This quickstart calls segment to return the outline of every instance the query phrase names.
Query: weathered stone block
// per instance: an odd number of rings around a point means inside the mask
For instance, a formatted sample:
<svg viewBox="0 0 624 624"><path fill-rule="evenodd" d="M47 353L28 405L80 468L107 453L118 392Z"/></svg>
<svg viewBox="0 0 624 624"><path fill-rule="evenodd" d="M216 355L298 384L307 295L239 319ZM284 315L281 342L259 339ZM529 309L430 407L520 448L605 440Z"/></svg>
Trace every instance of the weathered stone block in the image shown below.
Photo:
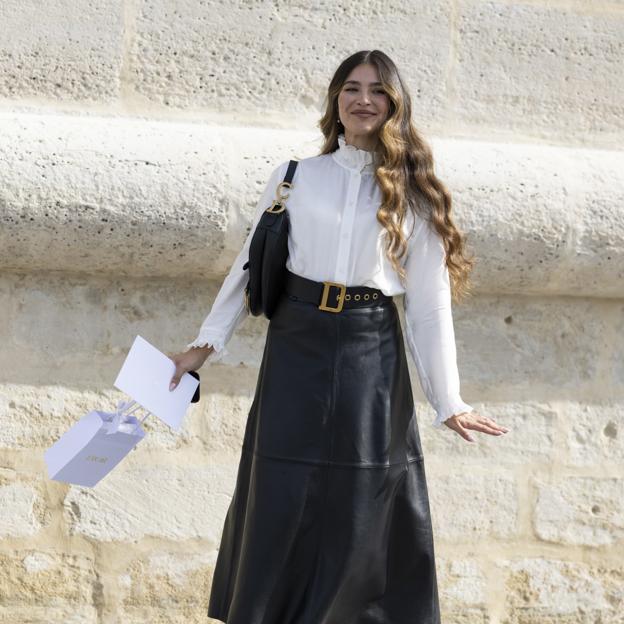
<svg viewBox="0 0 624 624"><path fill-rule="evenodd" d="M453 622L453 624L487 624L491 621L488 616L488 587L486 575L481 562L475 558L453 558L437 555L436 566L440 601L443 621Z"/></svg>
<svg viewBox="0 0 624 624"><path fill-rule="evenodd" d="M537 536L543 540L565 544L597 546L622 544L624 536L624 480L620 477L560 477L547 483L537 478L533 480L537 493L537 500L534 510L534 526Z"/></svg>
<svg viewBox="0 0 624 624"><path fill-rule="evenodd" d="M169 107L206 107L252 123L280 125L284 115L314 117L336 61L354 52L353 47L344 37L344 24L348 23L362 41L392 41L404 60L403 67L405 82L413 84L414 105L421 119L439 120L447 102L446 71L452 53L451 28L452 11L446 2L438 0L428 2L407 3L396 0L356 3L342 2L330 5L318 5L313 11L305 2L240 5L219 0L208 4L185 4L183 9L169 3L143 0L136 18L136 41L131 51L130 73L135 89L148 100ZM294 56L300 60L295 67L281 61Z"/></svg>
<svg viewBox="0 0 624 624"><path fill-rule="evenodd" d="M150 621L202 623L206 621L206 614L213 569L217 554L215 550L197 548L195 552L172 552L155 550L147 555L133 560L119 577L121 616L124 622L139 622Z"/></svg>
<svg viewBox="0 0 624 624"><path fill-rule="evenodd" d="M504 561L497 565L505 579L506 614L500 621L504 624L593 624L597 622L616 624L624 623L624 613L621 608L623 596L624 569L609 564L592 565L570 561L561 561L548 558L526 558Z"/></svg>
<svg viewBox="0 0 624 624"><path fill-rule="evenodd" d="M230 268L249 231L252 214L273 168L290 158L318 155L319 138L316 134L270 130L228 129L185 123L97 117L1 114L0 121L4 130L0 161L8 164L0 170L0 268L31 272L39 270L98 275L172 277L192 281L221 278ZM624 158L618 151L567 150L560 147L472 142L443 139L432 141L440 176L454 196L458 224L470 237L469 244L482 260L475 266L474 281L480 291L501 293L587 295L622 298L624 291L621 268L624 255ZM234 146L245 145L245 167ZM125 309L128 315L145 312L139 306ZM97 185L93 179L93 170L98 172Z"/></svg>
<svg viewBox="0 0 624 624"><path fill-rule="evenodd" d="M456 94L459 105L457 112L458 120L468 125L505 129L510 134L528 133L550 139L561 137L578 141L591 136L595 144L602 137L607 141L622 131L624 115L624 81L615 79L624 61L624 20L621 12L606 3L574 3L472 2L465 0L458 5L457 38Z"/></svg>
<svg viewBox="0 0 624 624"><path fill-rule="evenodd" d="M56 115L19 115L15 113L0 113L4 137L0 147L0 163L5 163L0 172L0 268L29 271L59 269L68 273L110 274L117 277L167 275L187 282L222 277L229 270L250 229L253 211L265 188L272 170L293 154L293 134L276 130L225 130L197 123L139 120L135 118ZM84 284L94 302L98 300L98 293L91 282ZM246 144L244 167L236 144L241 141ZM130 306L125 311L129 317L138 312ZM302 133L295 142L311 135Z"/></svg>
<svg viewBox="0 0 624 624"><path fill-rule="evenodd" d="M37 97L55 100L71 100L109 102L119 95L124 39L123 0L101 0L81 3L79 11L72 11L65 0L51 0L43 7L35 0L22 0L18 3L1 3L0 8L0 23L2 27L0 54L0 93L4 98L23 99Z"/></svg>
<svg viewBox="0 0 624 624"><path fill-rule="evenodd" d="M195 337L216 293L214 283L203 288L192 282L94 279L90 284L75 276L58 277L37 275L21 276L6 274L0 277L0 290L4 287L8 294L0 314L8 323L0 327L0 337L3 347L0 353L0 365L13 372L11 380L23 385L29 404L36 405L34 386L46 385L42 400L46 410L62 398L69 422L73 422L84 408L91 409L94 404L113 409L118 399L110 403L106 395L85 395L88 399L82 407L70 405L76 395L64 395L62 389L51 390L56 385L79 391L109 392L137 333L168 355L181 352ZM233 379L229 367L243 364L251 369L259 365L268 322L265 318L247 317L241 324L228 345L229 355L216 365L207 365L200 370L203 397L213 390L246 397L251 393L257 373L241 369ZM28 415L19 407L22 391L14 384L7 388L5 401L11 402L10 392L17 391L11 414L35 425L38 413L46 421L42 405L36 408L36 413ZM11 433L2 434L10 445L20 445L20 437L27 443L29 433L23 435L10 424ZM46 324L41 322L41 309L45 309ZM33 433L43 441L45 432ZM48 401L45 397L48 392L54 393ZM241 389L241 381L247 386Z"/></svg>
<svg viewBox="0 0 624 624"><path fill-rule="evenodd" d="M571 465L582 466L603 466L608 463L619 468L624 464L624 420L621 416L624 412L624 407L621 403L587 404L568 403L563 406L566 429L566 441L568 461Z"/></svg>
<svg viewBox="0 0 624 624"><path fill-rule="evenodd" d="M0 553L0 622L8 624L54 624L63 622L69 624L94 624L100 621L98 617L98 608L102 599L100 582L93 559L82 554L76 555L54 550L37 551L33 550L18 550Z"/></svg>
<svg viewBox="0 0 624 624"><path fill-rule="evenodd" d="M595 392L595 378L602 372L604 352L611 353L609 341L614 323L607 308L594 300L577 298L572 306L569 300L553 298L482 297L472 299L469 307L460 306L453 312L461 380L469 380L475 389L491 395L504 397L507 401L512 397L533 403L554 398L573 398L583 392ZM553 397L553 388L558 389Z"/></svg>
<svg viewBox="0 0 624 624"><path fill-rule="evenodd" d="M213 544L218 543L225 514L234 490L237 465L234 459L224 460L214 455L209 466L165 465L146 467L128 458L93 489L71 486L65 499L65 519L71 534L82 535L103 542L135 542L145 537L157 537L176 541L203 539ZM173 461L181 462L179 457Z"/></svg>
<svg viewBox="0 0 624 624"><path fill-rule="evenodd" d="M33 482L20 479L12 470L0 468L0 538L16 538L34 535L49 521L50 514L45 506L45 502L41 495L41 484L39 480Z"/></svg>
<svg viewBox="0 0 624 624"><path fill-rule="evenodd" d="M514 477L497 467L496 471L472 470L458 469L441 472L428 470L428 486L434 531L437 538L445 540L508 539L518 534L518 500Z"/></svg>

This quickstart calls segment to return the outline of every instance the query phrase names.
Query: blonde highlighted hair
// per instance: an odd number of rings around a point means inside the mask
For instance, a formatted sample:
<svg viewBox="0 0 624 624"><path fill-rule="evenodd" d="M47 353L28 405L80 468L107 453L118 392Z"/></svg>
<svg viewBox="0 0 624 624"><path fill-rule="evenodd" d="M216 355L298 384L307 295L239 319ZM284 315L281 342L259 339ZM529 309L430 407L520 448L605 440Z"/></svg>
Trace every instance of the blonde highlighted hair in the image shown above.
<svg viewBox="0 0 624 624"><path fill-rule="evenodd" d="M387 257L404 284L405 270L399 262L408 249L403 230L407 209L430 221L443 240L453 299L458 302L471 292L470 273L476 259L466 254L466 238L453 223L451 195L442 182L435 176L432 150L412 123L411 98L393 61L380 50L364 50L351 55L340 64L330 82L326 98L326 110L318 124L325 138L320 154L330 153L338 148L338 135L345 131L338 117L338 96L351 71L360 64L370 64L377 68L379 79L390 101L388 116L379 130L375 173L382 195L382 201L377 213L377 219L387 230Z"/></svg>

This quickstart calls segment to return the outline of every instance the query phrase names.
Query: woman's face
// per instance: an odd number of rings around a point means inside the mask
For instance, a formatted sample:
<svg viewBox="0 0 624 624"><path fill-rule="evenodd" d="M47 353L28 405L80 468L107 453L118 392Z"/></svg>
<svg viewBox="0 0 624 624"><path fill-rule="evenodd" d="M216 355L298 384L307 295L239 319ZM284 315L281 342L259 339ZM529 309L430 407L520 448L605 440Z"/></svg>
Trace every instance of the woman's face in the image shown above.
<svg viewBox="0 0 624 624"><path fill-rule="evenodd" d="M344 83L338 96L338 107L339 117L345 129L345 137L348 143L352 144L356 143L373 145L377 139L377 132L386 119L390 108L390 100L381 85L376 67L370 64L361 64L353 69Z"/></svg>

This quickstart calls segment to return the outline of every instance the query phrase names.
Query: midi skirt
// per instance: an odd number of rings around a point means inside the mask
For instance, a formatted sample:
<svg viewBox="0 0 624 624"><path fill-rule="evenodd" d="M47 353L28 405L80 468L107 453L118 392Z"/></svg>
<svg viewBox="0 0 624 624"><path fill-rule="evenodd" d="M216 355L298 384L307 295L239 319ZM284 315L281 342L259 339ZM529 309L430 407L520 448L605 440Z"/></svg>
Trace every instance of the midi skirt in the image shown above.
<svg viewBox="0 0 624 624"><path fill-rule="evenodd" d="M433 537L424 464L398 310L393 298L371 307L350 308L334 314L284 293L269 323L255 394L247 419L234 493L226 514L209 597L208 616L229 624L440 624Z"/></svg>

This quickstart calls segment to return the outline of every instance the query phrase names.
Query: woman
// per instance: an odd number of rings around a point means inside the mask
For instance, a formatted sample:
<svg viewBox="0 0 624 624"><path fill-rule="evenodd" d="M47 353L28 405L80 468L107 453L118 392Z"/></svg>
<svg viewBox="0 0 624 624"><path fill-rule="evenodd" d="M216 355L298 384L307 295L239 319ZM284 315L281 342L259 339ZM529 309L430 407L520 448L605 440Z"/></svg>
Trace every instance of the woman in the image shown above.
<svg viewBox="0 0 624 624"><path fill-rule="evenodd" d="M407 341L426 397L436 412L435 427L447 426L471 442L470 429L493 435L508 431L466 404L460 397L451 306L451 276L456 295L465 294L472 260L464 256L464 240L452 222L450 195L434 174L431 151L412 125L410 98L390 57L377 50L354 53L340 65L329 86L326 112L319 125L326 140L320 155L300 160L286 202L290 220L287 286L269 323L254 399L248 416L234 494L227 513L211 589L208 616L232 624L438 624L440 620L432 530L424 466L400 322L393 296L404 294ZM176 365L174 388L183 373L224 356L226 343L248 312L244 303L245 269L253 227L196 338L185 352L172 357ZM272 200L289 164L287 160L275 169L255 212L254 227Z"/></svg>

